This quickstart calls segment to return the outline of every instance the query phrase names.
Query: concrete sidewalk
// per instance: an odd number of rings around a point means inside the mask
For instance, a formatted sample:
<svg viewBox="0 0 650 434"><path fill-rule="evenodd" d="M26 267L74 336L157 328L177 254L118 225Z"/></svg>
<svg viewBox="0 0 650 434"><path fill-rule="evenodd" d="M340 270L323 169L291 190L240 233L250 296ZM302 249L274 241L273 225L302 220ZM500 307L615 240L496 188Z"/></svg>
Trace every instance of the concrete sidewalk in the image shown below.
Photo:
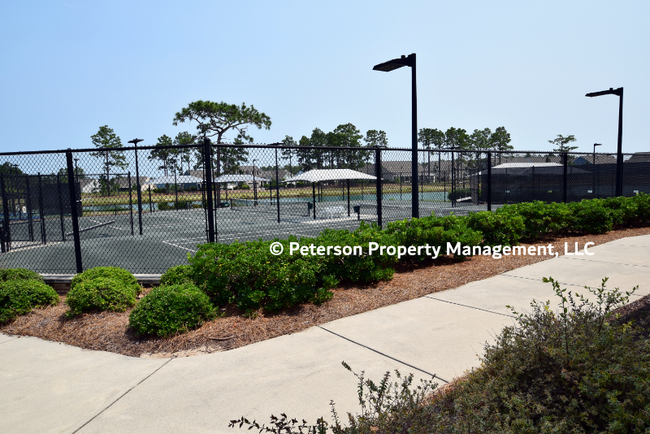
<svg viewBox="0 0 650 434"><path fill-rule="evenodd" d="M434 373L440 382L450 380L477 365L484 343L492 340L504 326L514 323L506 304L524 311L533 299L554 301L551 285L541 282L542 277L552 276L567 288L580 291L585 284L596 288L605 276L610 278L607 287L628 290L640 284L633 300L650 293L650 235L617 240L591 249L593 256L562 256L439 293L335 321L300 332L229 351L194 357L170 359L140 359L108 353L84 350L35 338L0 335L0 433L156 433L179 432L233 433L245 431L227 428L228 421L243 416L266 423L270 415L283 413L312 422L322 415L330 422L329 400L334 400L338 411L345 421L345 411L358 412L356 378L340 365L344 360L357 372L365 371L367 378L378 379L387 371L413 372L417 378L430 378Z"/></svg>

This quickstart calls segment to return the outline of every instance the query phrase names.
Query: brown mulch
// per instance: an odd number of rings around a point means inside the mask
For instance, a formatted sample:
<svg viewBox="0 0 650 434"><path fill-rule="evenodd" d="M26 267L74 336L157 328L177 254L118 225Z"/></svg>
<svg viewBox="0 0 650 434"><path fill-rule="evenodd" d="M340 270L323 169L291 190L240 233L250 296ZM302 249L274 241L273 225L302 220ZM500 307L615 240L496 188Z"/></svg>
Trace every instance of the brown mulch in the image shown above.
<svg viewBox="0 0 650 434"><path fill-rule="evenodd" d="M36 310L0 327L0 332L7 334L32 336L76 346L87 349L107 351L132 356L164 357L193 355L233 349L275 337L296 332L341 318L457 287L470 282L483 279L530 264L546 260L550 256L510 256L497 259L487 256L475 256L463 261L456 261L448 257L400 266L392 280L371 285L345 285L333 290L334 294L332 299L320 306L304 304L274 314L259 311L255 318L244 317L235 308L230 308L220 317L190 332L165 339L137 337L128 326L129 311L118 313L109 312L85 314L73 319L66 319L67 306L63 301L56 306ZM563 253L565 241L571 247L577 242L581 249L588 241L597 245L621 238L650 234L650 226L612 231L602 235L573 236L540 240L531 245L554 245L554 250ZM650 298L646 297L620 309L622 314L630 315L650 312Z"/></svg>

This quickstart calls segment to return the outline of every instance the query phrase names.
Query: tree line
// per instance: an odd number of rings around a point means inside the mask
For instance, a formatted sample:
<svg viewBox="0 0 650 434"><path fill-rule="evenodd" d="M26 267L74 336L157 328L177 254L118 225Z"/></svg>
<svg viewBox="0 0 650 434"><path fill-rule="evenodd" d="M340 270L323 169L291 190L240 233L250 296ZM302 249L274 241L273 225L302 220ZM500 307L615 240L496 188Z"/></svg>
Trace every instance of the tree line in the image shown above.
<svg viewBox="0 0 650 434"><path fill-rule="evenodd" d="M204 138L211 138L214 144L239 144L252 143L253 139L247 131L251 125L261 129L270 129L271 121L269 116L244 103L238 105L205 101L194 101L174 115L173 124L196 123L196 130L194 134L187 131L180 132L173 138L163 135L157 139L156 149L150 151L148 159L159 163L158 170L162 170L166 177L171 173L183 173L185 169L197 169L203 166L203 155L200 148L182 148L182 146L202 144ZM348 168L358 170L374 158L372 148L388 148L388 139L385 131L374 129L368 130L364 135L352 122L338 126L329 133L315 127L310 136L304 135L297 141L287 134L281 142L282 148L278 156L288 164L284 166L292 175L301 170L333 168ZM470 134L464 129L452 127L444 131L433 128L421 128L418 135L418 141L422 149L442 152L456 150L466 150L485 151L490 150L505 151L512 150L510 135L502 125L492 132L490 128L476 129ZM111 170L124 170L129 165L123 153L114 149L123 147L121 140L109 126L103 126L90 138L98 151L90 154L102 161L103 171L109 180ZM248 159L249 154L246 148L218 146L213 154L213 166L218 173L236 173ZM235 133L235 138L230 142L225 139L226 133ZM355 151L330 150L326 148L350 148Z"/></svg>

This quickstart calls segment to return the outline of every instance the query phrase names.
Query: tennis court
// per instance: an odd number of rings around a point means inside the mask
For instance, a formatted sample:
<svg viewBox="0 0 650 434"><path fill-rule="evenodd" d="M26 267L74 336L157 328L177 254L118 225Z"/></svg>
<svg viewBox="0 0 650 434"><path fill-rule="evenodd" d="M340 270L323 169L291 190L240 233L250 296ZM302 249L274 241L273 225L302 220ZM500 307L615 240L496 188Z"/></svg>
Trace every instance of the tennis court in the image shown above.
<svg viewBox="0 0 650 434"><path fill-rule="evenodd" d="M198 245L207 242L205 213L203 209L160 211L142 214L142 236L137 212L133 217L129 214L84 216L79 218L80 239L83 265L84 269L102 265L118 266L136 273L159 274L176 265L187 263L187 254L196 252ZM304 202L300 207L282 206L282 221L277 223L277 207L263 204L256 206L237 206L215 209L216 235L217 242L226 243L237 241L282 239L292 235L299 237L313 237L325 228L355 229L359 223L356 215L340 215L329 218L321 217L317 208L317 220L308 211L308 205ZM10 251L0 256L0 268L24 267L27 263L31 269L43 273L76 273L76 265L71 219L52 218L43 220L12 222L12 238ZM46 237L43 243L43 227Z"/></svg>
<svg viewBox="0 0 650 434"><path fill-rule="evenodd" d="M140 223L137 213L89 215L79 218L80 241L84 269L108 265L122 267L135 273L160 274L173 266L187 263L187 255L196 253L199 245L207 242L205 209L190 209L159 211L142 214L142 235L140 235ZM299 238L316 236L325 228L355 230L361 221L378 222L377 203L373 201L350 203L346 201L313 202L301 201L280 203L280 224L277 220L278 212L277 203L261 200L240 200L227 207L214 209L216 242L229 243L237 241L284 239L291 235ZM12 222L12 250L0 256L0 268L24 267L27 263L35 272L59 274L75 273L76 265L71 218L51 218ZM485 210L485 206L444 206L422 203L420 209L420 216L431 215L465 214L469 211ZM410 202L391 201L382 207L383 223L410 218L411 214Z"/></svg>

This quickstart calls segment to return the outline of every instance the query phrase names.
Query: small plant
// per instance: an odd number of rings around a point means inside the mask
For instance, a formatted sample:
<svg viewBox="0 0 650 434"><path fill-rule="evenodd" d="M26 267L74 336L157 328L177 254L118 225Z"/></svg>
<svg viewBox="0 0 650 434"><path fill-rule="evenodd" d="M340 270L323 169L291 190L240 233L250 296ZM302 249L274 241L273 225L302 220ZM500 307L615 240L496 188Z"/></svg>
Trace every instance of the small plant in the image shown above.
<svg viewBox="0 0 650 434"><path fill-rule="evenodd" d="M115 280L120 282L126 286L138 287L136 294L139 292L140 288L136 278L135 278L131 272L117 267L94 267L96 268L89 269L75 276L71 281L70 289L74 289L77 284L99 278L106 278Z"/></svg>
<svg viewBox="0 0 650 434"><path fill-rule="evenodd" d="M215 317L216 312L207 295L194 285L190 284L177 284L179 285L161 286L157 287L144 297L132 311L129 317L129 324L139 335L153 335L163 337L168 337L180 332L184 332L199 326Z"/></svg>
<svg viewBox="0 0 650 434"><path fill-rule="evenodd" d="M12 280L36 280L44 283L43 277L39 274L31 270L26 269L22 268L16 268L14 269L0 269L0 282L4 282Z"/></svg>
<svg viewBox="0 0 650 434"><path fill-rule="evenodd" d="M429 397L438 385L432 380L422 380L420 385L413 387L413 374L403 377L399 370L395 371L396 382L391 381L391 372L386 372L379 383L366 378L363 372L357 375L346 362L341 364L358 379L358 398L361 409L361 414L357 415L348 414L349 427L342 426L333 402L331 403L333 420L331 427L321 416L314 425L308 425L307 421L303 419L301 424L297 419L290 419L284 412L279 419L275 415L270 416L271 426L260 425L255 420L251 422L243 416L239 419L230 421L229 427L245 427L249 430L255 428L258 432L296 434L300 433L311 434L326 434L330 427L333 434L414 433L427 433L433 420L432 414L426 410L426 406Z"/></svg>
<svg viewBox="0 0 650 434"><path fill-rule="evenodd" d="M12 320L18 316L28 313L35 308L50 305L56 305L59 301L59 297L53 288L47 285L40 280L32 279L17 279L0 283L0 325Z"/></svg>
<svg viewBox="0 0 650 434"><path fill-rule="evenodd" d="M67 295L66 302L70 308L68 315L69 317L86 312L99 311L109 311L122 312L135 305L137 295L140 288L138 284L126 284L120 280L108 277L99 276L92 279L86 279L77 282L70 290Z"/></svg>

